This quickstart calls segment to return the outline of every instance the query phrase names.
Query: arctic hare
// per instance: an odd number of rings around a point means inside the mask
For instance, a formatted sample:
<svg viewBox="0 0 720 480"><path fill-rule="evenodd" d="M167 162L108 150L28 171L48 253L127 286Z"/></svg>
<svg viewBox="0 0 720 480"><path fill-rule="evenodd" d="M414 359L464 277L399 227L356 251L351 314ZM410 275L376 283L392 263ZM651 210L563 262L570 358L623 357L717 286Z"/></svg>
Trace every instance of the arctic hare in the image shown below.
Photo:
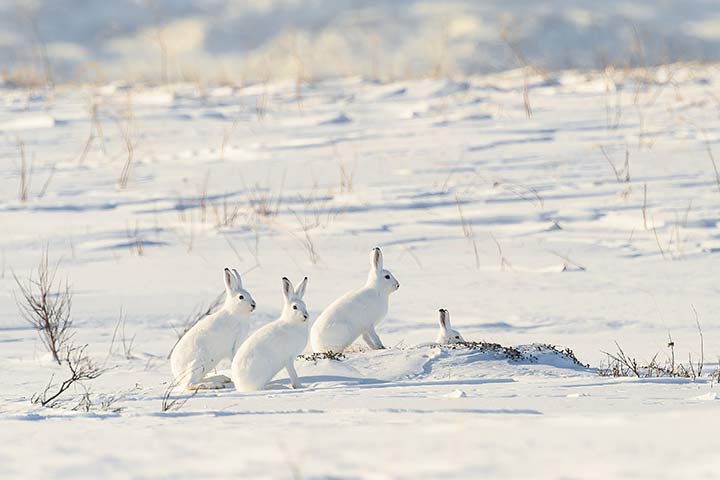
<svg viewBox="0 0 720 480"><path fill-rule="evenodd" d="M303 299L307 282L307 276L295 290L289 279L282 277L284 306L279 318L254 332L242 345L233 358L231 373L233 382L237 391L244 392L262 390L282 368L286 369L293 388L301 387L294 366L294 360L306 347L308 336L308 329L307 325L308 315Z"/></svg>
<svg viewBox="0 0 720 480"><path fill-rule="evenodd" d="M333 302L321 313L311 330L311 343L314 353L333 352L341 352L354 342L360 335L371 349L381 349L385 348L375 330L376 325L385 317L388 309L389 295L399 288L399 283L389 271L383 269L383 257L380 248L375 248L372 253L371 266L366 284L361 288L348 293Z"/></svg>
<svg viewBox="0 0 720 480"><path fill-rule="evenodd" d="M449 311L445 309L439 309L440 316L439 320L440 326L440 331L436 340L436 343L441 344L453 344L465 341L458 331L451 328Z"/></svg>
<svg viewBox="0 0 720 480"><path fill-rule="evenodd" d="M190 390L223 388L231 380L224 375L206 376L224 359L231 359L237 348L248 334L250 313L255 310L256 304L250 293L242 288L241 278L237 270L224 268L224 277L226 296L223 306L216 312L200 320L183 335L174 348L170 358L172 371L177 384Z"/></svg>

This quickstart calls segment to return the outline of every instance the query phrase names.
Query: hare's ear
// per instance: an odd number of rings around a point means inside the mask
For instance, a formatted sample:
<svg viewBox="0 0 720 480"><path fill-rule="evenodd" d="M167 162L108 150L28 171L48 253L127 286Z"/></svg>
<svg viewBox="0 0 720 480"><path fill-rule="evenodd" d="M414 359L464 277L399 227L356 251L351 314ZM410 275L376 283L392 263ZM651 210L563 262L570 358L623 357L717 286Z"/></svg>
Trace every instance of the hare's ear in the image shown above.
<svg viewBox="0 0 720 480"><path fill-rule="evenodd" d="M225 286L228 291L230 291L234 290L234 283L235 281L233 273L231 272L229 268L225 268L224 271L224 280Z"/></svg>
<svg viewBox="0 0 720 480"><path fill-rule="evenodd" d="M307 283L308 279L306 276L302 281L295 290L294 294L297 298L302 299L304 296Z"/></svg>
<svg viewBox="0 0 720 480"><path fill-rule="evenodd" d="M294 293L293 286L291 282L287 277L283 277L282 279L283 287L283 295L286 303L290 303L291 299L291 297Z"/></svg>
<svg viewBox="0 0 720 480"><path fill-rule="evenodd" d="M236 282L235 284L237 289L242 289L242 282L240 274L236 269L232 269Z"/></svg>
<svg viewBox="0 0 720 480"><path fill-rule="evenodd" d="M383 268L383 260L382 253L379 247L375 247L373 250L372 261L371 263L374 270L379 273Z"/></svg>
<svg viewBox="0 0 720 480"><path fill-rule="evenodd" d="M449 313L446 309L441 309L439 310L440 316L439 321L441 326L444 330L448 330L450 328L450 324Z"/></svg>

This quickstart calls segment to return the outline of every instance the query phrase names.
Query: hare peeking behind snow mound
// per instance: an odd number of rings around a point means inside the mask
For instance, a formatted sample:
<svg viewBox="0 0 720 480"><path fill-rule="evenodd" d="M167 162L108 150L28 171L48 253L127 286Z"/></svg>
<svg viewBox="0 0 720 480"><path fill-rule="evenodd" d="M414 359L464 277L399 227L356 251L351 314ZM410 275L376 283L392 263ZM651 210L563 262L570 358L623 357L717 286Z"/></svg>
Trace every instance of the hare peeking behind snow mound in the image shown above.
<svg viewBox="0 0 720 480"><path fill-rule="evenodd" d="M314 353L322 353L330 351L340 353L349 346L361 335L369 347L373 349L385 349L374 328L384 319L388 309L389 295L399 288L399 283L389 271L383 269L383 258L380 248L375 248L372 253L371 266L366 284L358 290L351 291L330 304L320 315L311 330L311 343Z"/></svg>
<svg viewBox="0 0 720 480"><path fill-rule="evenodd" d="M223 359L232 359L235 352L248 334L250 313L256 309L256 304L250 293L242 288L240 274L234 269L224 268L224 277L226 296L225 301L220 310L200 320L184 334L175 347L170 357L172 370L176 383L190 390L224 388L231 380L225 375L207 376Z"/></svg>
<svg viewBox="0 0 720 480"><path fill-rule="evenodd" d="M441 344L450 344L464 342L464 339L458 331L451 328L449 311L445 309L439 309L440 316L439 320L440 326L440 331L436 340L436 343Z"/></svg>
<svg viewBox="0 0 720 480"><path fill-rule="evenodd" d="M231 373L235 388L241 392L262 390L282 368L286 369L293 389L301 387L294 366L294 360L305 348L308 338L308 314L303 298L307 282L307 276L294 291L291 281L284 277L282 278L283 287L284 305L280 318L255 331L240 347L233 359Z"/></svg>

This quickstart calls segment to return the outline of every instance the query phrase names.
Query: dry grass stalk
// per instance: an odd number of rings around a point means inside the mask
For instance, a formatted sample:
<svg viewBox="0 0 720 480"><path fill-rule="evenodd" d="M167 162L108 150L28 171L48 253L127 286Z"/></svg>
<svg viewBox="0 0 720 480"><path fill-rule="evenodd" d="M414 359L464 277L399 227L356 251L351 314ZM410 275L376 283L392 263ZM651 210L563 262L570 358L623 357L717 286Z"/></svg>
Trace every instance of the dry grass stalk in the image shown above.
<svg viewBox="0 0 720 480"><path fill-rule="evenodd" d="M22 202L27 201L29 192L32 174L32 165L28 163L25 152L24 142L18 137L17 142L20 159L20 173L18 199Z"/></svg>
<svg viewBox="0 0 720 480"><path fill-rule="evenodd" d="M479 254L475 237L474 231L472 226L472 222L467 220L464 215L459 197L456 196L455 198L459 216L461 223L463 234L464 236L472 246L475 260L476 269L480 269L480 263Z"/></svg>
<svg viewBox="0 0 720 480"><path fill-rule="evenodd" d="M72 337L71 326L72 328L71 309L72 294L68 282L55 284L55 277L58 266L50 267L48 259L48 251L47 246L43 251L39 265L36 272L36 279L31 275L24 284L13 274L14 279L20 290L20 298L15 298L21 317L37 330L42 342L57 363L61 363L61 351Z"/></svg>
<svg viewBox="0 0 720 480"><path fill-rule="evenodd" d="M194 389L190 395L177 398L172 398L172 394L175 388L180 384L173 380L168 386L164 393L162 399L161 408L161 412L178 411L192 398L197 394L199 389Z"/></svg>

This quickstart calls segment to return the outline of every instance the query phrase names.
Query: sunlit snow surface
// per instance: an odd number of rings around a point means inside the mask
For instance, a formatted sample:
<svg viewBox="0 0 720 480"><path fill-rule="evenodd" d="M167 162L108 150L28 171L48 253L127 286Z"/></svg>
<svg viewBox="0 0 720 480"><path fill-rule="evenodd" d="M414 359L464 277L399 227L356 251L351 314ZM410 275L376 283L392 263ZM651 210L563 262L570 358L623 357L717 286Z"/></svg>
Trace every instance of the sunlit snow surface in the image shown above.
<svg viewBox="0 0 720 480"><path fill-rule="evenodd" d="M174 85L163 88L120 85L61 87L52 92L0 89L0 452L3 478L465 478L712 478L718 475L718 387L709 379L720 350L720 261L720 193L711 157L720 161L719 72L716 65L673 65L656 70L583 74L571 71L529 80L530 119L523 104L522 72L457 80L423 80L381 84L355 78L301 86L271 82L239 88ZM167 355L176 338L174 330L200 303L209 303L222 289L222 267L237 267L258 305L253 328L276 318L282 305L280 277L309 278L306 300L312 319L337 296L364 283L373 246L382 246L386 265L402 284L378 333L389 350L368 352L359 344L342 360L297 361L303 389L290 391L283 371L267 391L241 395L230 389L197 393L178 411L161 413L162 397L171 379ZM23 280L36 267L44 245L72 286L75 337L108 372L86 385L96 402L115 394L121 413L71 411L83 390L69 391L61 408L48 409L30 404L30 396L67 372L50 361L36 335L17 314L13 273ZM693 305L704 333L705 368L702 380L606 378L596 372L616 342L639 360L665 359L669 332L679 361L699 360L700 346ZM546 343L571 348L588 369L543 352L536 362L510 361L496 355L429 345L437 334L437 309L450 309L453 325L466 339L512 345ZM20 144L32 169L28 201L19 201ZM128 358L111 339L122 308L126 341L135 337ZM116 186L128 153L121 131L131 140L133 155L127 188ZM97 122L91 122L91 104L97 104Z"/></svg>

